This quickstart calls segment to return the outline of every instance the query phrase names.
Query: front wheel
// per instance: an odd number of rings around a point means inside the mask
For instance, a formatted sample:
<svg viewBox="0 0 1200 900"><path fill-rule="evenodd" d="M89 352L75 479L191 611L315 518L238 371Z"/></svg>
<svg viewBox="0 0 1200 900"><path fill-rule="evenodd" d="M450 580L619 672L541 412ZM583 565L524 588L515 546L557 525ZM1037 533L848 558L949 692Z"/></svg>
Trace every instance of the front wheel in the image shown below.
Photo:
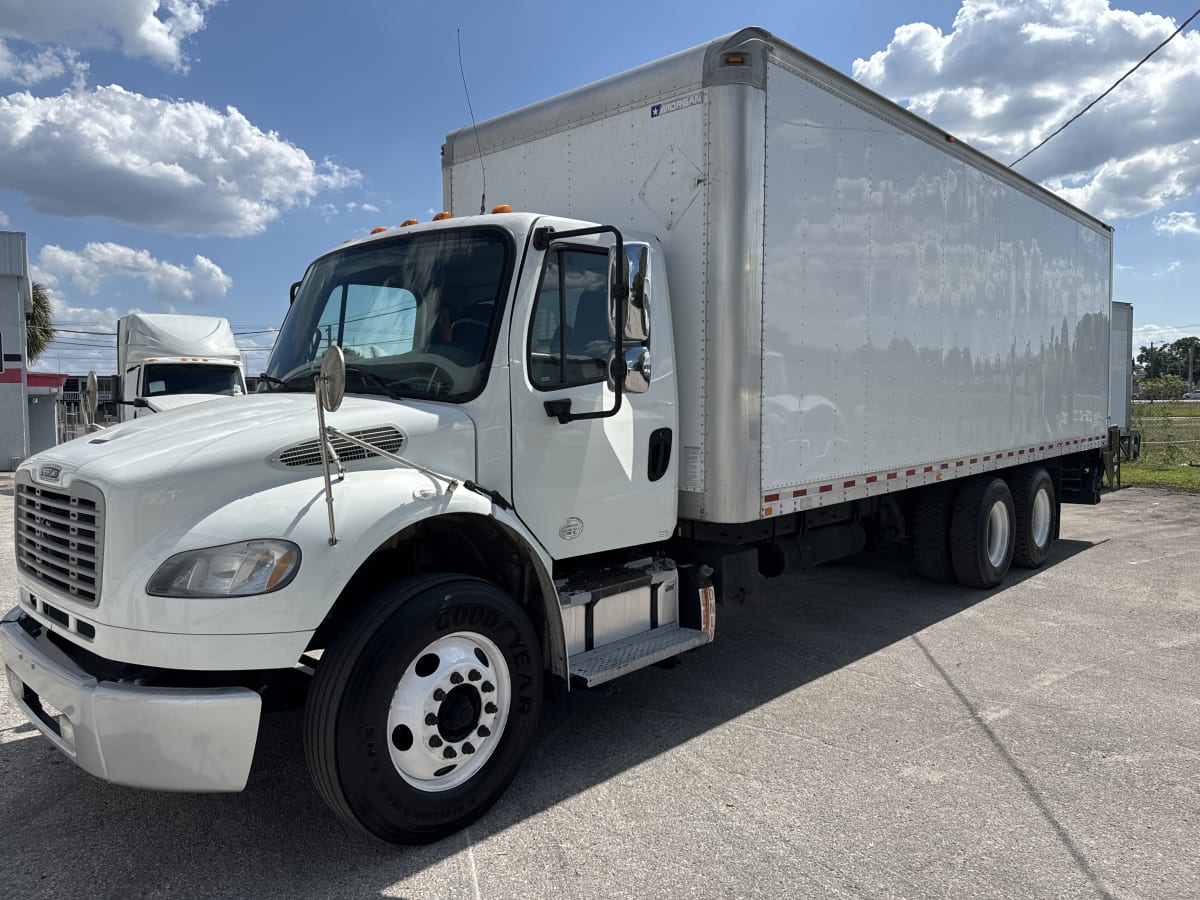
<svg viewBox="0 0 1200 900"><path fill-rule="evenodd" d="M343 819L385 841L408 844L429 842L446 836L478 819L499 797L514 777L535 730L542 699L541 655L533 629L521 607L492 584L455 574L422 577L385 591L369 602L325 651L311 689L305 715L305 750L312 779L325 800Z"/></svg>

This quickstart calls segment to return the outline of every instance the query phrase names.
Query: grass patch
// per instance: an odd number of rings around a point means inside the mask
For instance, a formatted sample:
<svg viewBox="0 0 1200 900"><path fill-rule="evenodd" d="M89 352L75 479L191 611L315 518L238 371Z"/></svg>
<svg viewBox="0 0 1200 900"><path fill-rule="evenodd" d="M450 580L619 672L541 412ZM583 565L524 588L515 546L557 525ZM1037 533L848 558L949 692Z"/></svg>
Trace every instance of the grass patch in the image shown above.
<svg viewBox="0 0 1200 900"><path fill-rule="evenodd" d="M1122 464L1122 482L1126 484L1157 485L1200 490L1200 402L1160 402L1133 403L1131 427L1141 431L1143 443L1140 460L1136 463Z"/></svg>

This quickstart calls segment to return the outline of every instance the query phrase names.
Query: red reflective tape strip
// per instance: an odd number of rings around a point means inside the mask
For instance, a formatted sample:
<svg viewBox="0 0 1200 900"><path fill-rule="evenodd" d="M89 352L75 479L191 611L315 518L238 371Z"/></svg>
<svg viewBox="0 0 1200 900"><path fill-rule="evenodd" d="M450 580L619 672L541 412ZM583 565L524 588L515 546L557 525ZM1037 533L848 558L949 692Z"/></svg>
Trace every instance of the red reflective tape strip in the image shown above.
<svg viewBox="0 0 1200 900"><path fill-rule="evenodd" d="M832 491L833 487L832 485L823 485L819 487L819 493L823 493Z"/></svg>
<svg viewBox="0 0 1200 900"><path fill-rule="evenodd" d="M849 488L854 487L856 483L855 480L848 480L843 483L843 488Z"/></svg>
<svg viewBox="0 0 1200 900"><path fill-rule="evenodd" d="M964 466L964 462L961 460L955 462L955 467L960 467ZM944 463L943 468L944 468L948 467Z"/></svg>
<svg viewBox="0 0 1200 900"><path fill-rule="evenodd" d="M947 463L943 463L940 465L940 469L944 470L949 468L949 464Z"/></svg>
<svg viewBox="0 0 1200 900"><path fill-rule="evenodd" d="M1024 451L1023 449L1018 451L1019 455L1024 455L1025 453L1025 449ZM1012 456L1012 454L1010 451L1009 456Z"/></svg>
<svg viewBox="0 0 1200 900"><path fill-rule="evenodd" d="M925 466L923 471L925 472L923 473L929 473L933 471L933 467L931 466Z"/></svg>
<svg viewBox="0 0 1200 900"><path fill-rule="evenodd" d="M988 456L984 456L983 459L986 463L986 461L990 461L991 457L989 454Z"/></svg>
<svg viewBox="0 0 1200 900"><path fill-rule="evenodd" d="M887 474L887 478L888 480L892 480L897 478L897 473L893 472Z"/></svg>
<svg viewBox="0 0 1200 900"><path fill-rule="evenodd" d="M793 490L793 497L804 497L807 493L807 489Z"/></svg>
<svg viewBox="0 0 1200 900"><path fill-rule="evenodd" d="M877 476L868 476L865 483L869 484L876 483L878 479Z"/></svg>
<svg viewBox="0 0 1200 900"><path fill-rule="evenodd" d="M780 497L779 493L769 494L764 496L764 502L770 503L779 501Z"/></svg>
<svg viewBox="0 0 1200 900"><path fill-rule="evenodd" d="M969 460L970 464L975 464L978 462L978 458L972 458Z"/></svg>

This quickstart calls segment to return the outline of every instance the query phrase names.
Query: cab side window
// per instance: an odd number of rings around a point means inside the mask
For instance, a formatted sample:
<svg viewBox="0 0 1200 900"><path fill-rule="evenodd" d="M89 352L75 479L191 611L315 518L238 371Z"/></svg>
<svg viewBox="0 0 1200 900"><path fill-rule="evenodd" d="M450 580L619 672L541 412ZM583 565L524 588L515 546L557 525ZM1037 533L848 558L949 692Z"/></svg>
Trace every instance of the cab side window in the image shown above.
<svg viewBox="0 0 1200 900"><path fill-rule="evenodd" d="M609 355L614 345L608 311L606 284L608 269L608 253L573 249L559 249L548 255L532 317L528 368L533 386L544 391L601 381L606 378Z"/></svg>

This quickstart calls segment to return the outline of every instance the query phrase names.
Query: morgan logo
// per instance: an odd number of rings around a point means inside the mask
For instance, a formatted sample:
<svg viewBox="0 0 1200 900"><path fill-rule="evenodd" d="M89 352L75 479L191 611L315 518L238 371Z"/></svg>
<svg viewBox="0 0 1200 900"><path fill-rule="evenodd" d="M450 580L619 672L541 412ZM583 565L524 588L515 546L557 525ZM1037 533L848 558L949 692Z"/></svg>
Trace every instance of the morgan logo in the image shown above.
<svg viewBox="0 0 1200 900"><path fill-rule="evenodd" d="M650 110L651 118L658 118L666 114L688 108L704 102L704 91L699 91L689 95L662 103L651 105Z"/></svg>
<svg viewBox="0 0 1200 900"><path fill-rule="evenodd" d="M39 473L39 480L44 481L49 481L57 483L61 479L62 471L60 467L51 465L45 465L40 468Z"/></svg>

